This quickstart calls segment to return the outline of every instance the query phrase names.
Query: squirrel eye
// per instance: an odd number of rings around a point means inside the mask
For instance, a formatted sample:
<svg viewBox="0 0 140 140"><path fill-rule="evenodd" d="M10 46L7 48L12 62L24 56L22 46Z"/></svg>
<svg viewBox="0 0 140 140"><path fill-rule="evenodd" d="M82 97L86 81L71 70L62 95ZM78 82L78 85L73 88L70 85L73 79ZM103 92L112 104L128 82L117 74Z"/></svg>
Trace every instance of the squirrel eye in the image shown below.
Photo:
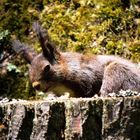
<svg viewBox="0 0 140 140"><path fill-rule="evenodd" d="M50 65L46 65L44 68L44 72L49 72L50 68Z"/></svg>

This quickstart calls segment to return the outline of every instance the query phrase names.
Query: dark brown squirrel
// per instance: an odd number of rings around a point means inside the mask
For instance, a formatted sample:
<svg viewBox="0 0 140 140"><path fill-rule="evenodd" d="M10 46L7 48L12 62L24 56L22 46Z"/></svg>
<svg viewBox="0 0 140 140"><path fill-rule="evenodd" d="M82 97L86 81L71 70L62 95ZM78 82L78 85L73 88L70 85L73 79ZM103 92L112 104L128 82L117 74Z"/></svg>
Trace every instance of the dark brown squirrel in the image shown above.
<svg viewBox="0 0 140 140"><path fill-rule="evenodd" d="M54 92L58 97L64 93L62 92L69 92L71 97L91 97L97 94L101 96L108 96L108 92L109 93L115 92L117 94L121 89L124 90L131 89L129 90L140 92L140 70L137 65L133 63L128 60L121 58L117 56L101 55L97 55L89 56L78 53L66 52L61 52L57 50L56 46L52 43L47 31L40 26L38 22L33 24L33 28L37 34L40 44L42 48L42 53L37 54L26 45L16 40L12 42L13 49L19 54L20 52L30 65L29 72L29 76L33 86L36 89L45 92L50 91Z"/></svg>

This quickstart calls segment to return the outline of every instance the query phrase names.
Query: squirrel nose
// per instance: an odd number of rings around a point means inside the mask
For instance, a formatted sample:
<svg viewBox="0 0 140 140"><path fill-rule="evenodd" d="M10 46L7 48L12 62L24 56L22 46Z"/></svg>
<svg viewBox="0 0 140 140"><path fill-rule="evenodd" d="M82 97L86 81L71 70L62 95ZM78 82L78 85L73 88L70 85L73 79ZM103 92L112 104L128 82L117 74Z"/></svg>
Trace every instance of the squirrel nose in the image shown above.
<svg viewBox="0 0 140 140"><path fill-rule="evenodd" d="M40 90L40 83L36 81L35 83L34 81L32 85L33 87L34 88L37 90Z"/></svg>

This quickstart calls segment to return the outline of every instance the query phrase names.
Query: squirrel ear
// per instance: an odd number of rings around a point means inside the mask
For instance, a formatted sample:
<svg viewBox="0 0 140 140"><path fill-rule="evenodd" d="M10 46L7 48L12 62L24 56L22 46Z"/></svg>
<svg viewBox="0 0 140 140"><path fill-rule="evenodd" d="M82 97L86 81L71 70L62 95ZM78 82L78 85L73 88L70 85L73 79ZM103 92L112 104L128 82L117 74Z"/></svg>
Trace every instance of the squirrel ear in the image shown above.
<svg viewBox="0 0 140 140"><path fill-rule="evenodd" d="M44 72L47 72L45 73L49 72L50 68L50 65L46 65L44 68Z"/></svg>
<svg viewBox="0 0 140 140"><path fill-rule="evenodd" d="M60 54L57 50L55 45L50 41L50 38L48 34L48 31L42 28L38 22L36 22L33 24L33 28L35 32L36 32L40 43L42 48L43 54L48 61L52 64L54 64L58 62L57 60L59 59L60 55Z"/></svg>
<svg viewBox="0 0 140 140"><path fill-rule="evenodd" d="M36 55L37 55L34 50L29 47L23 43L22 43L18 40L14 40L10 43L12 44L12 48L16 53L20 53L29 64L30 64Z"/></svg>

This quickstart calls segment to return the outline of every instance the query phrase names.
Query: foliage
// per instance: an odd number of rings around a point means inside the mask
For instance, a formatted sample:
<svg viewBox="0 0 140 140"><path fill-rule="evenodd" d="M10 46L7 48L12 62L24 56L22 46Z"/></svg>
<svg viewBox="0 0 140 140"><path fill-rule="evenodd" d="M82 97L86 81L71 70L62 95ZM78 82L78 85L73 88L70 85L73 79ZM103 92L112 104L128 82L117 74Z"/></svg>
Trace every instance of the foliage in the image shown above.
<svg viewBox="0 0 140 140"><path fill-rule="evenodd" d="M2 40L10 33L8 32L10 31L6 30L0 33L0 40Z"/></svg>
<svg viewBox="0 0 140 140"><path fill-rule="evenodd" d="M40 19L45 27L49 29L49 32L52 38L55 42L60 48L65 50L80 51L87 53L104 54L113 54L120 55L125 57L130 58L137 62L140 60L140 56L139 45L135 45L135 50L139 50L134 55L134 49L132 45L135 41L139 42L140 34L139 29L140 31L140 23L137 22L139 13L137 5L137 1L127 1L127 3L123 3L122 1L118 0L112 0L106 1L102 0L98 1L94 0L78 0L70 1L66 0L62 1L56 0L52 0L49 4L45 6L45 9L41 13Z"/></svg>
<svg viewBox="0 0 140 140"><path fill-rule="evenodd" d="M2 52L2 50L6 47L4 47L7 43L9 39L10 35L9 30L3 30L5 31L1 31L0 34L0 56Z"/></svg>
<svg viewBox="0 0 140 140"><path fill-rule="evenodd" d="M12 64L13 63L8 63L7 68L8 71L10 72L14 71L16 73L20 73L21 71L17 68L18 67Z"/></svg>
<svg viewBox="0 0 140 140"><path fill-rule="evenodd" d="M30 26L33 21L33 20L37 19L38 13L38 9L34 9L37 7L34 8L34 4L39 3L37 2L39 1L35 2L32 0L31 1L25 0L13 0L15 1L7 0L1 0L0 10L1 12L0 21L0 30L8 30L12 35L16 35L18 38L23 39L25 35L28 35L29 33Z"/></svg>

